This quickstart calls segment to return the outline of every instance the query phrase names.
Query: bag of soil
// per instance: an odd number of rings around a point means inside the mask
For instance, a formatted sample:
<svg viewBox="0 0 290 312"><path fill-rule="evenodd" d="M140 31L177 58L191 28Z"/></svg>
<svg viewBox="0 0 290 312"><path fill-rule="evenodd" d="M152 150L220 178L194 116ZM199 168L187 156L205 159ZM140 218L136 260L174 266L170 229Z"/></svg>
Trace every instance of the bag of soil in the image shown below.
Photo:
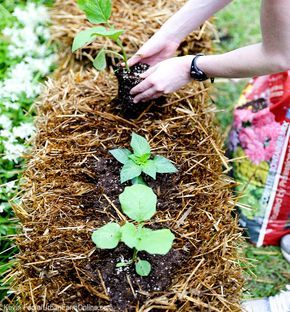
<svg viewBox="0 0 290 312"><path fill-rule="evenodd" d="M235 158L233 165L233 176L239 184L236 188L238 193L242 192L238 205L240 212L240 223L247 230L251 241L258 246L267 245L278 245L282 236L290 232L290 144L289 139L290 129L289 125L290 117L290 71L282 73L256 78L251 81L245 89L234 112L234 120L229 139L229 149L231 157Z"/></svg>

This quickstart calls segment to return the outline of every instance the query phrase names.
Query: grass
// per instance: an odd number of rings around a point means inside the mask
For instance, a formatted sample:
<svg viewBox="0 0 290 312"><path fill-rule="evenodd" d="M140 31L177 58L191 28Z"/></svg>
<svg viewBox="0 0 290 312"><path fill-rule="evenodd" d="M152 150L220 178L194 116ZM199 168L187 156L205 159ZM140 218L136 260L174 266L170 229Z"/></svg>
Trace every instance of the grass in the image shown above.
<svg viewBox="0 0 290 312"><path fill-rule="evenodd" d="M285 285L289 284L290 276L290 264L284 260L279 248L272 246L260 248L257 248L249 244L245 244L243 251L244 256L249 260L247 266L243 265L245 273L246 284L244 294L244 299L254 298L258 298L276 295L280 290L285 288Z"/></svg>
<svg viewBox="0 0 290 312"><path fill-rule="evenodd" d="M290 284L290 266L282 256L279 247L270 246L270 247L257 248L247 242L241 248L242 256L246 258L248 263L243 263L244 273L246 282L243 297L245 299L266 297L275 295L288 284ZM249 44L258 43L261 39L259 19L259 13L260 1L246 0L235 0L225 9L216 15L216 23L220 37L220 42L215 44L215 49L217 53L223 53ZM247 81L217 80L216 89L212 97L218 109L217 118L223 132L221 133L227 133L230 128L232 121L232 113L240 95Z"/></svg>
<svg viewBox="0 0 290 312"><path fill-rule="evenodd" d="M260 1L244 0L235 0L227 7L216 15L216 25L218 29L220 40L221 41L215 44L215 49L217 53L223 53L229 51L251 44L259 42L261 39L259 17L259 13ZM217 114L217 118L222 128L223 133L229 128L232 122L232 111L246 83L245 79L239 82L230 80L217 80L217 92L213 93L213 98L220 112Z"/></svg>

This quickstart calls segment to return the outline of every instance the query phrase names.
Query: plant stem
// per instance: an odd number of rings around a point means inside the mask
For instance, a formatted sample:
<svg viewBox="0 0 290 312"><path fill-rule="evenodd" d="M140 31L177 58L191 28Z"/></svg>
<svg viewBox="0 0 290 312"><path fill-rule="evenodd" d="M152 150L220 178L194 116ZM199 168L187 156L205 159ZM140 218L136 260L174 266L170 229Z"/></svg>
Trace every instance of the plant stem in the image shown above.
<svg viewBox="0 0 290 312"><path fill-rule="evenodd" d="M120 39L119 38L116 42L121 49L123 55L125 66L128 72L130 72L130 69L128 65L128 59L124 48Z"/></svg>
<svg viewBox="0 0 290 312"><path fill-rule="evenodd" d="M144 180L142 176L141 175L137 177L132 179L131 181L132 185L138 184L147 185Z"/></svg>
<svg viewBox="0 0 290 312"><path fill-rule="evenodd" d="M137 258L138 258L137 255L138 252L136 248L135 249L134 247L133 252L132 262L136 262Z"/></svg>
<svg viewBox="0 0 290 312"><path fill-rule="evenodd" d="M120 39L117 39L116 42L117 44L121 49L123 55L123 59L125 64L125 66L128 72L130 72L130 69L128 65L128 60L127 55L124 48L122 43ZM115 28L114 27L113 25L108 22L105 24L111 29Z"/></svg>

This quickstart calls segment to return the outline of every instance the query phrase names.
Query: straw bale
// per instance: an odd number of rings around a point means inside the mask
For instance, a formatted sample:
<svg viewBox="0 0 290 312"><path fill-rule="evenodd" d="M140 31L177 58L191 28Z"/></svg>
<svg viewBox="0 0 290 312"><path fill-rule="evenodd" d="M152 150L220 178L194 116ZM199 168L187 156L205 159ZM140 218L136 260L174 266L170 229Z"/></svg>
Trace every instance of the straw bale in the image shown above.
<svg viewBox="0 0 290 312"><path fill-rule="evenodd" d="M122 38L126 53L130 56L134 54L141 46L145 42L157 31L164 22L186 2L185 0L159 0L155 1L145 0L113 0L112 21L117 29L124 29L125 33ZM95 56L97 52L104 46L119 51L119 47L115 45L112 41L105 38L99 38L86 48L76 54L70 54L72 41L77 32L93 26L86 19L85 15L79 10L75 0L56 0L51 11L52 26L51 27L52 39L59 44L62 54L61 60L63 70L75 62L75 56L83 61ZM199 30L193 32L181 43L178 53L180 55L209 52L211 48L211 43L210 39L214 32L213 27L208 20Z"/></svg>
<svg viewBox="0 0 290 312"><path fill-rule="evenodd" d="M109 220L121 221L123 217L117 212L120 208L117 196L124 187L123 184L110 199L106 194L112 181L108 181L100 188L98 181L108 174L106 167L100 168L96 166L99 160L113 161L107 150L117 146L128 146L132 130L147 137L154 152L165 156L175 162L179 170L178 174L159 177L153 187L159 199L168 202L168 207L158 211L148 226L167 226L176 234L174 252L183 252L187 261L172 274L170 284L165 290L148 292L130 285L132 293L142 293L144 300L127 311L240 311L239 302L242 283L241 270L237 260L236 245L240 235L236 220L232 216L233 206L230 189L233 183L224 176L222 166L226 166L226 160L221 149L222 141L212 122L213 109L208 102L206 85L196 83L167 97L161 105L152 107L137 120L125 120L115 115L111 103L117 92L115 78L109 73L97 74L94 70L81 73L65 75L58 81L50 80L38 108L37 133L25 174L24 194L20 216L23 226L23 231L16 240L20 250L18 267L13 274L16 296L26 312L30 308L47 307L53 304L61 311L67 311L69 305L90 304L98 307L98 311L118 311L109 304L110 293L102 279L102 266L96 260L101 251L95 247L90 238L92 231ZM88 272L89 265L96 265L99 271L92 277ZM121 167L115 161L114 167Z"/></svg>

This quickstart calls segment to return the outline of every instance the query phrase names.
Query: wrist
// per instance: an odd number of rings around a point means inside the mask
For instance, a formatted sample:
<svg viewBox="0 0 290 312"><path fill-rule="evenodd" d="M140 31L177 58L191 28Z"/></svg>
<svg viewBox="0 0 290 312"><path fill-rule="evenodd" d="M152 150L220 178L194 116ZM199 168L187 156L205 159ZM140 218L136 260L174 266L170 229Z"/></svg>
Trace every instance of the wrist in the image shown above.
<svg viewBox="0 0 290 312"><path fill-rule="evenodd" d="M190 74L191 65L194 57L194 55L186 55L181 57L183 61L182 63L183 65L183 69L182 69L190 78L191 80L192 78Z"/></svg>
<svg viewBox="0 0 290 312"><path fill-rule="evenodd" d="M198 54L193 57L192 62L190 68L190 74L193 79L199 81L204 81L210 79L213 84L214 80L213 76L208 75L208 73L206 69L206 65L207 57L201 54Z"/></svg>

